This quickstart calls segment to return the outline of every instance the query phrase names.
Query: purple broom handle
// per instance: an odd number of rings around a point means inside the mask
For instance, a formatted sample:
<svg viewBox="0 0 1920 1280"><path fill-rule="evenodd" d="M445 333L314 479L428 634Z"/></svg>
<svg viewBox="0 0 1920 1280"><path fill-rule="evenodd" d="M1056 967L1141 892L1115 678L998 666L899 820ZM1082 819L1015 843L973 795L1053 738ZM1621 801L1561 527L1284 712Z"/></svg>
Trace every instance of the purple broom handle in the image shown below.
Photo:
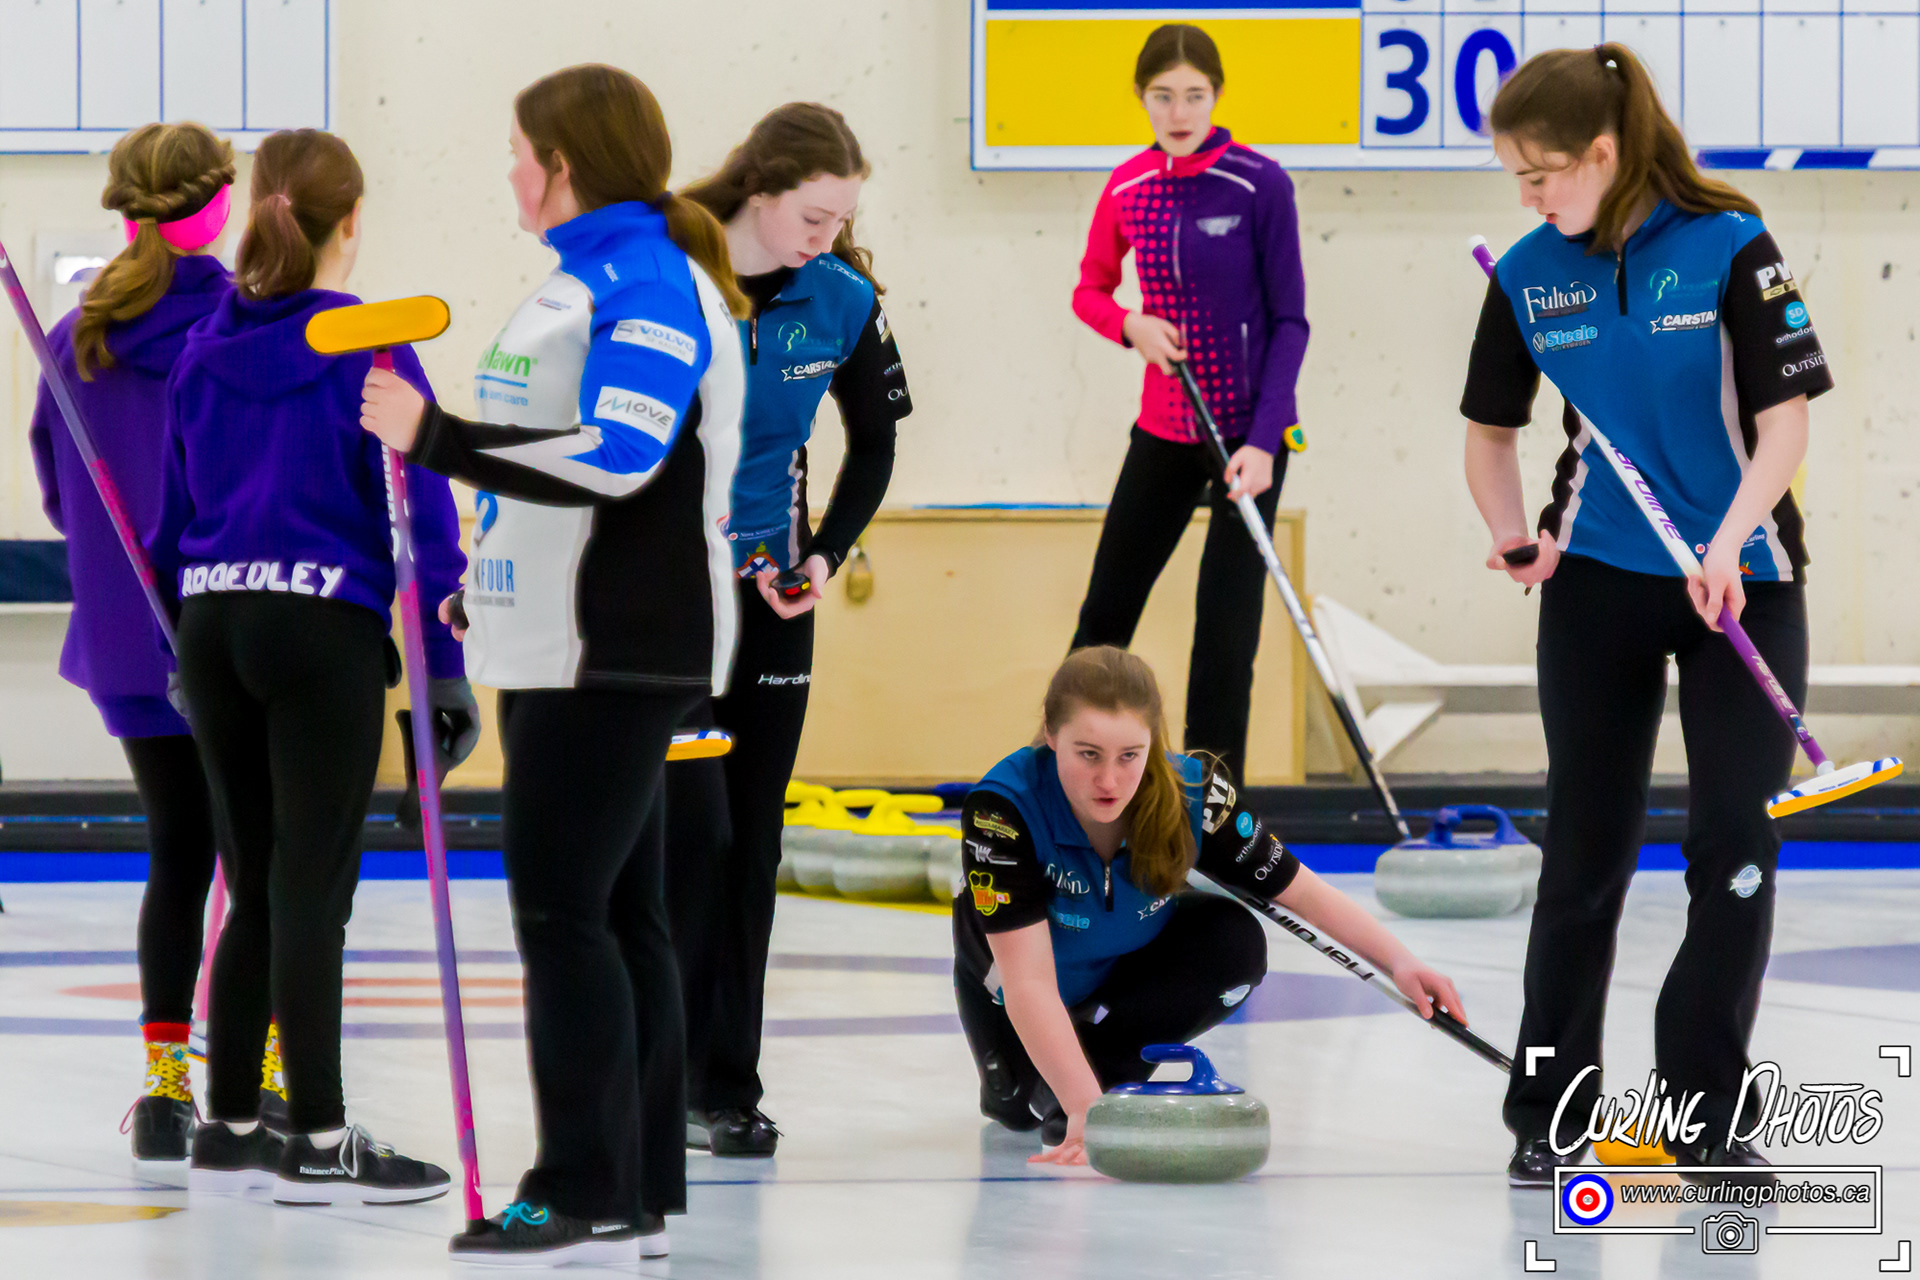
<svg viewBox="0 0 1920 1280"><path fill-rule="evenodd" d="M1585 428L1683 573L1688 578L1702 577L1703 569L1693 551L1657 499L1644 475L1592 420L1581 414ZM1717 623L1783 721L1794 734L1818 773L1830 772L1834 766L1809 731L1800 712L1733 613L1723 604ZM1489 277L1495 275L1495 260L1484 240L1476 236L1471 243L1472 255Z"/></svg>
<svg viewBox="0 0 1920 1280"><path fill-rule="evenodd" d="M170 649L174 641L173 624L159 596L155 572L136 531L126 507L61 370L51 352L47 340L4 245L0 243L0 277L49 388Z"/></svg>
<svg viewBox="0 0 1920 1280"><path fill-rule="evenodd" d="M422 605L414 557L406 468L402 454L383 446L396 578L395 606L401 622L403 657L409 693L416 776L433 911L441 997L446 1034L466 1216L471 1223L483 1220L471 1090L451 914L448 870L426 656ZM389 371L393 368L390 351L376 351L373 364Z"/></svg>

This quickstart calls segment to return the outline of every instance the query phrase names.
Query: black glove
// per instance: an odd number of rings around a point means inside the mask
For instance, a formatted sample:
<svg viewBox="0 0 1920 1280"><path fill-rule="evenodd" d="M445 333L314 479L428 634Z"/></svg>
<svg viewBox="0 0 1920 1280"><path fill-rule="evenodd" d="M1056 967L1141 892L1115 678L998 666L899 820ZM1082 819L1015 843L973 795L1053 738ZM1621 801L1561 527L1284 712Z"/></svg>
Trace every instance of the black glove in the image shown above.
<svg viewBox="0 0 1920 1280"><path fill-rule="evenodd" d="M430 680L429 699L433 712L433 724L436 764L443 775L469 757L477 744L481 730L478 705L468 681L465 677L450 677Z"/></svg>

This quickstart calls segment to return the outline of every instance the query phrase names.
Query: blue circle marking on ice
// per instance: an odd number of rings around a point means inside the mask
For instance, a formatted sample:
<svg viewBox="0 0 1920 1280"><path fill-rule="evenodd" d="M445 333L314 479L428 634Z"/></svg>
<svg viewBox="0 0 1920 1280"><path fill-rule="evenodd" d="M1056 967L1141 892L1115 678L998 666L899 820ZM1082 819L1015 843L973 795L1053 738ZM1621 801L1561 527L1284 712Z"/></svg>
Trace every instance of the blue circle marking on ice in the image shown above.
<svg viewBox="0 0 1920 1280"><path fill-rule="evenodd" d="M1236 829L1243 838L1250 838L1254 830L1254 820L1250 814L1243 811L1238 817L1236 823Z"/></svg>
<svg viewBox="0 0 1920 1280"><path fill-rule="evenodd" d="M1808 313L1804 304L1798 301L1794 301L1785 310L1785 318L1790 327L1797 330L1806 326L1808 322Z"/></svg>
<svg viewBox="0 0 1920 1280"><path fill-rule="evenodd" d="M1579 1226L1594 1226L1605 1220L1614 1206L1614 1194L1610 1185L1602 1177L1592 1174L1582 1174L1567 1180L1562 1189L1562 1207L1569 1219Z"/></svg>

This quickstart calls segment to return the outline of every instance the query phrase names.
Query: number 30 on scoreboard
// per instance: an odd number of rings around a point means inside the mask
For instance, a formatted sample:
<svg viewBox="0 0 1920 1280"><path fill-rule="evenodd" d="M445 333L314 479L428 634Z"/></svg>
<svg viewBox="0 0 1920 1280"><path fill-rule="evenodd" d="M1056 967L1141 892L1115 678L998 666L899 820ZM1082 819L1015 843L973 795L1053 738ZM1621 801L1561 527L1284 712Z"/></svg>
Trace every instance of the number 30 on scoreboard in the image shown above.
<svg viewBox="0 0 1920 1280"><path fill-rule="evenodd" d="M1493 16L1447 13L1403 0L1367 0L1362 20L1362 146L1366 148L1439 148L1484 150L1487 146L1485 114L1500 81L1518 65L1521 43L1520 14Z"/></svg>

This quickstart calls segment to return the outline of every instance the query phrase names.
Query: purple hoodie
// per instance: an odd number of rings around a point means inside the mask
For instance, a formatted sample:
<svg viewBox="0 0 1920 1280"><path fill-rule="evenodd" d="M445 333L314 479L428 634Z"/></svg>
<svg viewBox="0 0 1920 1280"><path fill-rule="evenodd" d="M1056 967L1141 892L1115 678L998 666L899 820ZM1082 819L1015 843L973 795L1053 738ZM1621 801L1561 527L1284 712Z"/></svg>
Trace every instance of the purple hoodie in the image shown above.
<svg viewBox="0 0 1920 1280"><path fill-rule="evenodd" d="M65 536L75 604L58 666L61 676L90 693L116 738L186 734L187 726L165 701L167 668L154 643L150 608L45 381L41 382L30 429L30 444L47 517ZM150 526L160 509L166 378L185 345L188 329L210 313L230 286L225 268L210 254L180 257L168 292L146 314L108 329L106 341L116 363L92 370L92 381L80 381L72 352L72 333L79 311L70 312L49 333L49 344L139 531Z"/></svg>
<svg viewBox="0 0 1920 1280"><path fill-rule="evenodd" d="M318 311L359 303L350 295L316 289L258 302L230 290L208 318L193 328L167 385L168 413L162 510L145 538L163 596L177 609L178 600L210 592L272 591L352 602L388 620L395 582L381 445L360 426L362 389L371 355L319 356L305 343L306 322ZM453 678L464 674L461 647L435 615L438 601L456 590L466 566L453 499L445 478L410 465L407 470L430 675ZM395 371L430 398L432 393L415 353L404 346L393 349Z"/></svg>

